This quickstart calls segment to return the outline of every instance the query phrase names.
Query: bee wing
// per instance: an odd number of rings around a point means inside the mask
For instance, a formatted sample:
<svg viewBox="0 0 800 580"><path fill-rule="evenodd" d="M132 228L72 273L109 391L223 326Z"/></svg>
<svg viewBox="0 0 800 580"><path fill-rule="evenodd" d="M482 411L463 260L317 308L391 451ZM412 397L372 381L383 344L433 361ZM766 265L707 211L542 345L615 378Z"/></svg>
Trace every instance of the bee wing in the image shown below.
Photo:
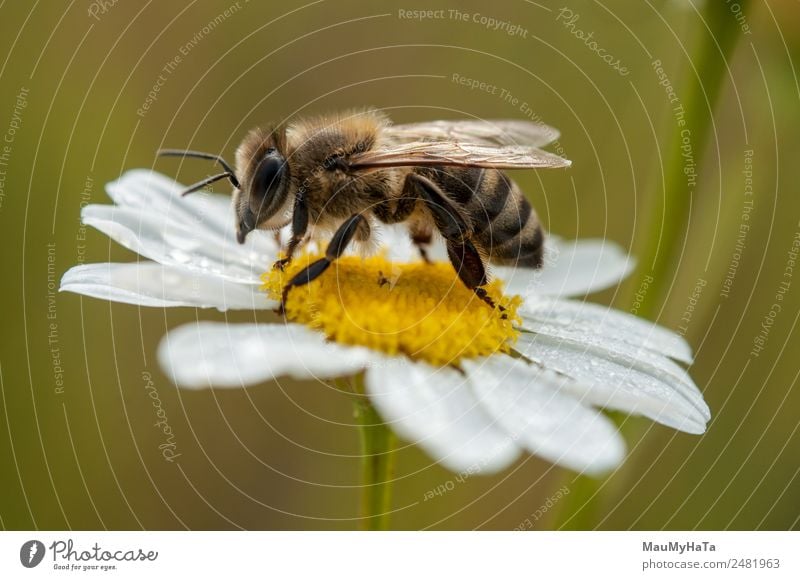
<svg viewBox="0 0 800 580"><path fill-rule="evenodd" d="M366 169L405 166L464 166L507 169L544 168L568 167L572 162L559 156L534 147L511 145L501 146L449 141L415 141L415 142L391 144L381 148L353 155L349 160L349 166L353 169Z"/></svg>
<svg viewBox="0 0 800 580"><path fill-rule="evenodd" d="M472 143L485 145L542 147L556 140L560 134L556 129L543 124L516 120L499 119L495 120L443 120L390 126L384 129L384 133L397 142L429 141L448 141Z"/></svg>

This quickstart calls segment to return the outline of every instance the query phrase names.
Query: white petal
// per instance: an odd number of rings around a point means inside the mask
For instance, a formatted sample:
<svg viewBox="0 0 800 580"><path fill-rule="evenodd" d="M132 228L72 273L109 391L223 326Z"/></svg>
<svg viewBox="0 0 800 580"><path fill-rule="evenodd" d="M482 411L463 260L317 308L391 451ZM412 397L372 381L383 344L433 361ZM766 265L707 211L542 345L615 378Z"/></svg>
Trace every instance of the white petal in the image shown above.
<svg viewBox="0 0 800 580"><path fill-rule="evenodd" d="M201 231L210 237L224 241L244 256L246 265L256 261L262 261L264 255L268 256L270 263L276 259L278 248L271 232L256 231L251 233L243 246L235 243L235 219L231 196L199 192L184 197L180 196L185 186L155 171L144 169L135 169L127 172L118 179L106 185L107 192L118 206L139 209L168 216L173 221L193 231Z"/></svg>
<svg viewBox="0 0 800 580"><path fill-rule="evenodd" d="M519 450L510 438L499 429L481 406L463 375L449 367L435 368L427 364L409 361L408 366L387 368L380 366L368 369L366 377L366 388L372 402L388 425L405 439L420 445L435 459L451 470L488 473L504 468L518 456Z"/></svg>
<svg viewBox="0 0 800 580"><path fill-rule="evenodd" d="M580 240L572 242L563 242L553 236L546 240L544 266L538 270L500 266L493 266L491 270L493 276L501 278L506 284L505 289L507 293L519 295L526 299L537 296L568 296L581 295L598 291L615 285L627 276L635 266L635 260L629 256L615 243L604 240Z"/></svg>
<svg viewBox="0 0 800 580"><path fill-rule="evenodd" d="M184 269L165 266L152 262L133 262L129 263L101 263L76 266L67 271L62 278L60 290L118 302L156 307L168 307L187 306L205 308L213 307L223 311L229 309L273 309L278 304L270 299L255 286L226 281L220 278L190 272Z"/></svg>
<svg viewBox="0 0 800 580"><path fill-rule="evenodd" d="M618 466L625 457L625 444L616 427L609 418L560 389L567 379L517 359L505 356L495 356L481 361L466 361L464 365L474 389L484 407L510 435L529 451L550 461L577 471L597 475Z"/></svg>
<svg viewBox="0 0 800 580"><path fill-rule="evenodd" d="M665 357L658 357L643 349L637 353L615 353L599 350L572 341L534 334L522 333L517 344L517 350L532 360L574 379L563 387L585 402L644 416L679 430L691 433L703 433L710 414L700 392L683 369Z"/></svg>
<svg viewBox="0 0 800 580"><path fill-rule="evenodd" d="M216 231L219 237L227 235L228 230L233 230L234 222L231 196L198 192L185 197L180 196L185 187L174 180L154 171L145 169L136 169L125 172L120 178L107 184L105 189L117 206L144 209L158 213L170 214L173 219L186 225L199 226Z"/></svg>
<svg viewBox="0 0 800 580"><path fill-rule="evenodd" d="M524 321L523 325L526 329L556 337L567 338L593 345L617 346L621 349L628 347L643 347L663 355L688 363L693 361L691 348L684 338L667 329L628 313L591 303L543 297L533 297L524 302L519 311Z"/></svg>
<svg viewBox="0 0 800 580"><path fill-rule="evenodd" d="M199 388L215 386L228 387L245 386L285 376L301 379L310 378L330 378L355 374L381 357L365 348L343 346L327 342L322 334L296 324L234 324L199 322L181 326L169 332L162 340L158 350L159 360L163 369L174 382L182 387Z"/></svg>
<svg viewBox="0 0 800 580"><path fill-rule="evenodd" d="M263 238L265 234L261 231L260 241L256 241L257 236L248 236L248 244L238 246L230 235L226 238L214 231L200 226L192 227L165 212L154 212L149 209L102 205L88 205L82 211L82 222L101 231L125 247L157 262L213 276L220 276L232 281L260 285L260 275L270 267L277 253L276 247L269 249Z"/></svg>
<svg viewBox="0 0 800 580"><path fill-rule="evenodd" d="M404 224L389 225L381 224L373 228L374 237L377 239L381 247L385 249L388 259L395 262L402 263L415 261L420 259L419 252L413 244L408 230Z"/></svg>

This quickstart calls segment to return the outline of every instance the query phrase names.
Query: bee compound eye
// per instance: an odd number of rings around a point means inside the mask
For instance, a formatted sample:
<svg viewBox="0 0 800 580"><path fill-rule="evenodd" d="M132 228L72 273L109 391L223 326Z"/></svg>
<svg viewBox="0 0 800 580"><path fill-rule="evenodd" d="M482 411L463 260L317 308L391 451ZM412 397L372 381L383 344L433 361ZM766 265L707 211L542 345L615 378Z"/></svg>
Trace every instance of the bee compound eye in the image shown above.
<svg viewBox="0 0 800 580"><path fill-rule="evenodd" d="M257 168L253 182L253 194L260 196L265 196L277 189L280 184L284 166L284 161L280 156L274 155L270 155L263 159Z"/></svg>

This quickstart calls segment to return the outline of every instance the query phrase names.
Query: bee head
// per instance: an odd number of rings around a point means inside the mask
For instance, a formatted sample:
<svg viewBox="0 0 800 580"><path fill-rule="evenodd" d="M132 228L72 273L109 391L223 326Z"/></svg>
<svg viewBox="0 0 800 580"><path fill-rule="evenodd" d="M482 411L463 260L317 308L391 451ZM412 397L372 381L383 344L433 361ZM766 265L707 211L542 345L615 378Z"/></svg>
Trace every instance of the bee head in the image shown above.
<svg viewBox="0 0 800 580"><path fill-rule="evenodd" d="M241 244L253 229L279 229L290 221L293 202L289 194L289 166L283 154L280 135L275 131L256 129L245 138L236 153L237 165L237 174L241 176L241 185L234 193L234 203L237 221L237 239Z"/></svg>

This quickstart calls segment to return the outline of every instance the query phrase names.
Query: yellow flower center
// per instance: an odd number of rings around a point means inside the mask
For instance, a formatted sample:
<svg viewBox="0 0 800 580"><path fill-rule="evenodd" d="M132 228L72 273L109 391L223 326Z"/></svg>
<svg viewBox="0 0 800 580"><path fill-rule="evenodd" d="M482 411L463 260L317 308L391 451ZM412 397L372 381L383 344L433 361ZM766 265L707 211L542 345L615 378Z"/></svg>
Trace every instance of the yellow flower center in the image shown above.
<svg viewBox="0 0 800 580"><path fill-rule="evenodd" d="M366 258L346 256L339 259L315 280L306 285L292 288L288 294L284 309L288 320L307 325L322 332L331 340L339 343L363 346L392 355L403 354L438 366L458 363L463 359L489 355L499 351L507 352L519 336L514 324L520 322L516 311L522 299L503 295L501 283L495 279L485 287L489 297L505 310L492 308L464 286L450 263L394 263L381 256ZM283 272L275 270L263 274L263 290L276 300L280 300L283 287L299 271L318 258L320 254L305 254L294 260Z"/></svg>

